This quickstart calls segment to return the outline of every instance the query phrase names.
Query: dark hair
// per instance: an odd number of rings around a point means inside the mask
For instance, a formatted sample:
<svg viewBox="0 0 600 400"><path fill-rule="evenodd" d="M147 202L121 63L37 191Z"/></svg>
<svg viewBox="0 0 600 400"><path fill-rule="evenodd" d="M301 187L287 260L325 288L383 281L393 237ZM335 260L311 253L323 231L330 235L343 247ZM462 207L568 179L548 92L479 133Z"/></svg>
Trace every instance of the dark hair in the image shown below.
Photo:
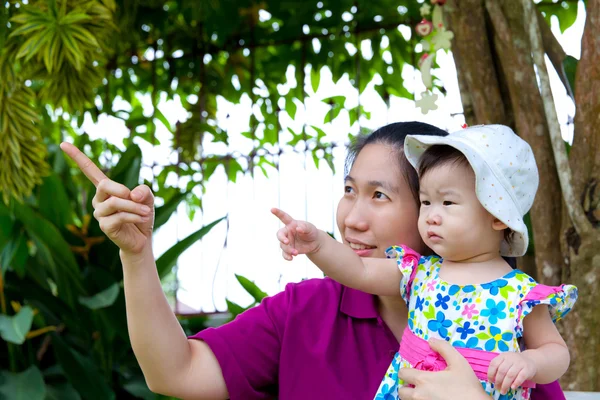
<svg viewBox="0 0 600 400"><path fill-rule="evenodd" d="M422 178L428 172L437 167L444 165L459 165L470 166L470 165L465 155L454 147L447 145L432 145L423 153L419 160L418 169L418 175ZM510 242L514 234L514 233L510 228L506 228L503 233L505 241ZM516 263L513 258L512 262L507 261L512 268L516 269Z"/></svg>
<svg viewBox="0 0 600 400"><path fill-rule="evenodd" d="M451 146L447 145L432 145L423 153L419 160L418 169L418 175L422 178L426 173L439 166L451 164L452 165L459 165L470 166L467 159L463 153Z"/></svg>
<svg viewBox="0 0 600 400"><path fill-rule="evenodd" d="M446 136L447 132L430 124L419 122L398 122L389 124L380 128L369 134L357 136L348 148L348 152L345 163L345 174L347 176L356 159L365 146L372 144L382 144L391 147L397 156L398 164L397 164L409 187L417 205L419 205L419 183L417 174L404 155L404 141L406 136L410 134L433 136Z"/></svg>

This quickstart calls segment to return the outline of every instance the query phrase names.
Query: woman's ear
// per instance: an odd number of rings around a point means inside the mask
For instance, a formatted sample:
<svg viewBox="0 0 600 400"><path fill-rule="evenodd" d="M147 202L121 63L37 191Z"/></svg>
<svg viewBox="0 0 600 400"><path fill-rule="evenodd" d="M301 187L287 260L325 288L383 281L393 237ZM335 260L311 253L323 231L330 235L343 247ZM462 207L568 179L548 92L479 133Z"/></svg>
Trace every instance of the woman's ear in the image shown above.
<svg viewBox="0 0 600 400"><path fill-rule="evenodd" d="M507 229L508 227L507 225L498 219L496 218L494 218L492 224L492 228L495 230L499 231Z"/></svg>

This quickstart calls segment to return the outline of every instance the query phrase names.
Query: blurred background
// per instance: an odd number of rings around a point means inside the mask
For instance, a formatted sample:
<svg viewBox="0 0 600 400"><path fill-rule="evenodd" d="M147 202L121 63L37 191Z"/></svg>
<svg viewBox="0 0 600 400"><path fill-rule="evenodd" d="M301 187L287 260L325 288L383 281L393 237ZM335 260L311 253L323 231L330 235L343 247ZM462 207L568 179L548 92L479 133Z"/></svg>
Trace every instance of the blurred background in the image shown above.
<svg viewBox="0 0 600 400"><path fill-rule="evenodd" d="M579 286L580 298L574 311L559 326L572 351L572 364L561 384L569 390L600 391L600 292L595 285L600 277L600 188L600 135L596 130L600 106L600 5L598 1L532 1L534 15L527 19L522 0L375 0L286 1L282 0L120 0L7 1L0 6L0 262L0 396L9 399L159 399L146 386L130 346L126 326L119 250L104 236L92 216L91 199L96 188L61 154L57 144L65 140L78 146L112 178L132 188L144 182L156 193L155 256L165 292L187 333L224 323L290 283L323 275L303 257L291 263L282 261L275 235L280 223L268 210L276 206L339 237L335 221L336 204L343 192L345 148L355 136L395 121L420 120L453 132L465 124L498 123L509 125L533 146L542 181L529 221L531 247L519 266L545 284L568 282ZM552 92L547 94L532 55L545 59ZM539 45L529 40L532 23L541 34Z"/></svg>

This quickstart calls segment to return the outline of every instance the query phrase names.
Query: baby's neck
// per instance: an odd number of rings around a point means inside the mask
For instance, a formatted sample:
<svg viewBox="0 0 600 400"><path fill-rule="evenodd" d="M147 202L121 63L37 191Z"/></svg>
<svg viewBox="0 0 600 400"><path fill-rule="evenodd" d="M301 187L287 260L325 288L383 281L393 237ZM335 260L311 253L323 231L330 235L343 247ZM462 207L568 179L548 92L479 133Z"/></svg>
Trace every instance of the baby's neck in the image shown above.
<svg viewBox="0 0 600 400"><path fill-rule="evenodd" d="M493 258L480 261L476 260L462 261L458 262L444 259L440 268L439 277L446 282L459 285L480 284L489 282L499 278L512 271L512 268L499 256Z"/></svg>

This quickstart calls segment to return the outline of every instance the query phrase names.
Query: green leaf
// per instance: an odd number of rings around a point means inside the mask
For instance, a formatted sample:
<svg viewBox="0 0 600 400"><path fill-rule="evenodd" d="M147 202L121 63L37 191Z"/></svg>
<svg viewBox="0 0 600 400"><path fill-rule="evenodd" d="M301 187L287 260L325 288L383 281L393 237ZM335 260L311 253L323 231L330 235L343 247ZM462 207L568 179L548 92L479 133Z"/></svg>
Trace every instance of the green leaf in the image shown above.
<svg viewBox="0 0 600 400"><path fill-rule="evenodd" d="M65 189L65 187L58 176L54 173L44 179L39 191L39 210L41 214L58 228L64 229L67 225L72 223L72 207Z"/></svg>
<svg viewBox="0 0 600 400"><path fill-rule="evenodd" d="M226 298L226 302L228 310L232 315L234 318L238 315L244 312L248 308L245 308L227 299Z"/></svg>
<svg viewBox="0 0 600 400"><path fill-rule="evenodd" d="M81 400L81 397L73 387L70 383L59 383L54 385L46 385L47 393L45 400Z"/></svg>
<svg viewBox="0 0 600 400"><path fill-rule="evenodd" d="M203 227L177 243L168 250L156 260L157 271L161 279L168 275L176 263L179 256L193 244L204 237L211 229L226 217L222 217Z"/></svg>
<svg viewBox="0 0 600 400"><path fill-rule="evenodd" d="M130 189L134 189L139 183L139 177L142 160L142 156L140 148L136 145L130 145L120 159L116 166L111 172L111 179L124 185Z"/></svg>
<svg viewBox="0 0 600 400"><path fill-rule="evenodd" d="M35 212L28 206L21 203L15 202L14 212L17 219L21 221L28 233L30 238L38 241L36 244L38 251L46 252L48 264L53 267L52 276L58 287L58 296L66 302L70 307L74 307L78 295L84 292L78 265L72 252L69 245L55 226L47 220Z"/></svg>
<svg viewBox="0 0 600 400"><path fill-rule="evenodd" d="M114 304L119 294L120 290L120 286L118 283L114 283L113 285L91 297L79 297L79 303L89 308L90 309L95 310L108 307Z"/></svg>
<svg viewBox="0 0 600 400"><path fill-rule="evenodd" d="M0 246L0 264L3 275L9 267L18 274L18 276L22 278L25 273L25 264L29 255L29 250L27 244L27 240L26 236L23 232L19 232L11 238L2 250Z"/></svg>
<svg viewBox="0 0 600 400"><path fill-rule="evenodd" d="M25 341L27 333L28 333L31 327L33 319L33 310L28 306L23 306L15 316L0 315L0 335L5 341L16 344L21 344Z"/></svg>
<svg viewBox="0 0 600 400"><path fill-rule="evenodd" d="M235 274L237 280L242 286L254 299L258 304L268 295L260 289L255 283L249 280L243 276Z"/></svg>
<svg viewBox="0 0 600 400"><path fill-rule="evenodd" d="M334 106L325 116L324 121L324 123L327 123L332 121L336 118L337 118L339 114L343 108L338 106Z"/></svg>
<svg viewBox="0 0 600 400"><path fill-rule="evenodd" d="M484 332L481 332L475 335L475 336L480 339L482 340L486 340L491 338L492 337L488 334Z"/></svg>
<svg viewBox="0 0 600 400"><path fill-rule="evenodd" d="M154 108L154 118L158 119L167 129L171 134L175 134L174 130L169 122L162 112L161 112L158 107Z"/></svg>
<svg viewBox="0 0 600 400"><path fill-rule="evenodd" d="M576 72L578 63L577 59L571 56L567 55L567 56L563 62L564 71L573 94L575 93L575 88Z"/></svg>
<svg viewBox="0 0 600 400"><path fill-rule="evenodd" d="M225 167L227 175L229 180L235 183L236 181L238 172L242 172L243 174L243 169L237 160L233 158L231 158L226 162Z"/></svg>
<svg viewBox="0 0 600 400"><path fill-rule="evenodd" d="M286 111L289 115L292 120L294 120L296 115L297 110L297 106L294 101L294 98L289 97L291 98L286 98L285 103Z"/></svg>
<svg viewBox="0 0 600 400"><path fill-rule="evenodd" d="M313 90L314 93L316 93L319 87L320 81L320 77L321 79L320 73L317 68L313 65L311 69L311 86Z"/></svg>
<svg viewBox="0 0 600 400"><path fill-rule="evenodd" d="M137 398L140 398L146 400L152 400L157 399L158 395L152 392L148 387L144 379L143 378L139 378L125 383L123 386L126 391Z"/></svg>
<svg viewBox="0 0 600 400"><path fill-rule="evenodd" d="M67 345L61 336L55 333L51 333L53 347L57 358L65 373L69 381L84 399L89 400L113 400L116 398L115 393L110 388L105 379L99 372L94 361L82 355Z"/></svg>
<svg viewBox="0 0 600 400"><path fill-rule="evenodd" d="M155 209L155 215L154 230L156 230L167 222L171 216L176 210L181 201L185 199L190 192L179 192L174 195L162 206Z"/></svg>
<svg viewBox="0 0 600 400"><path fill-rule="evenodd" d="M17 374L2 370L0 373L0 380L2 383L0 386L0 397L11 400L45 400L46 394L46 387L41 373L37 367L32 365L26 370Z"/></svg>

